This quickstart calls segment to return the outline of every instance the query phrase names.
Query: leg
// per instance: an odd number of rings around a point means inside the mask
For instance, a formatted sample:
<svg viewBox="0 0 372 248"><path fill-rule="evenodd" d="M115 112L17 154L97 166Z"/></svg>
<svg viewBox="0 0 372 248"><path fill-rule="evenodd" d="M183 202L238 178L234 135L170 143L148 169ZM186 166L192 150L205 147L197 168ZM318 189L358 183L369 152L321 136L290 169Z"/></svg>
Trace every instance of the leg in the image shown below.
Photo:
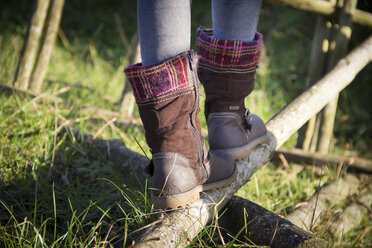
<svg viewBox="0 0 372 248"><path fill-rule="evenodd" d="M203 85L206 93L205 108L205 114L208 126L208 136L210 148L215 152L230 154L235 159L241 159L248 156L253 147L266 140L267 132L264 124L260 118L245 109L244 100L254 88L254 76L259 59L262 46L262 35L255 32L261 3L259 0L213 0L213 30L203 29L198 29L198 50L200 57L198 71L199 78ZM215 35L214 31L219 32Z"/></svg>
<svg viewBox="0 0 372 248"><path fill-rule="evenodd" d="M138 0L137 12L138 20L138 31L143 65L148 65L160 63L190 49L190 37L191 15L191 0Z"/></svg>
<svg viewBox="0 0 372 248"><path fill-rule="evenodd" d="M133 90L145 130L146 139L152 153L152 160L147 170L152 177L153 199L155 207L163 209L184 207L199 199L199 192L225 186L231 183L235 180L237 173L233 159L227 155L217 156L208 152L200 132L200 126L197 116L200 110L199 105L198 84L196 72L194 54L189 50L190 42L190 0L138 0L139 34L143 63L132 65L124 70Z"/></svg>
<svg viewBox="0 0 372 248"><path fill-rule="evenodd" d="M262 0L213 0L212 3L213 32L213 37L219 39L225 40L229 40L252 41L255 36Z"/></svg>

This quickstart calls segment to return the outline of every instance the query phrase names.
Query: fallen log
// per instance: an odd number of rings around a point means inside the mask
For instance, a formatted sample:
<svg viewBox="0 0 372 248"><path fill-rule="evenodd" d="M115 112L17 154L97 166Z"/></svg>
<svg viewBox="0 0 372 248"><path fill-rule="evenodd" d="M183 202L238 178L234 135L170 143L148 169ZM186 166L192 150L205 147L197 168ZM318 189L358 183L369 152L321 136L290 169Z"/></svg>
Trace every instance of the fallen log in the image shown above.
<svg viewBox="0 0 372 248"><path fill-rule="evenodd" d="M327 241L317 237L312 233L301 229L289 221L250 201L240 197L234 196L226 205L223 214L219 219L218 222L221 229L225 229L232 233L234 238L242 240L241 236L246 236L247 239L256 245L265 246L269 246L273 248L300 247L303 248L308 247L310 248L327 247ZM236 236L239 232L240 235Z"/></svg>
<svg viewBox="0 0 372 248"><path fill-rule="evenodd" d="M310 200L303 204L290 214L287 217L287 219L299 227L307 230L311 230L322 218L326 211L339 202L356 193L358 189L359 185L359 180L355 176L348 174L345 178L341 178L330 184L323 187L317 192L312 196Z"/></svg>
<svg viewBox="0 0 372 248"><path fill-rule="evenodd" d="M271 3L269 4L277 5L294 8L295 9L307 11L326 16L334 15L337 11L335 6L330 1L318 0L267 0L265 1ZM353 13L352 18L353 22L363 26L372 27L372 13L371 13L357 9Z"/></svg>
<svg viewBox="0 0 372 248"><path fill-rule="evenodd" d="M144 233L138 241L136 247L182 247L188 245L188 240L193 239L212 218L218 210L222 208L238 189L246 183L254 172L269 160L275 149L280 147L284 142L308 120L319 111L344 88L351 82L359 71L372 60L372 35L361 45L355 49L347 56L339 62L335 68L316 84L297 98L271 119L267 124L267 128L270 132L269 138L267 142L255 148L247 159L237 162L237 168L239 172L237 181L228 187L221 189L214 190L202 193L202 198L188 208L170 212L166 220L153 226Z"/></svg>
<svg viewBox="0 0 372 248"><path fill-rule="evenodd" d="M279 154L283 154L285 158L288 162L303 163L319 166L332 163L337 164L342 160L347 167L356 169L364 171L371 173L372 171L372 161L366 159L350 156L352 157L346 156L320 153L318 152L308 152L301 149L293 149L289 150L285 149L280 149L274 154L274 159L279 160Z"/></svg>

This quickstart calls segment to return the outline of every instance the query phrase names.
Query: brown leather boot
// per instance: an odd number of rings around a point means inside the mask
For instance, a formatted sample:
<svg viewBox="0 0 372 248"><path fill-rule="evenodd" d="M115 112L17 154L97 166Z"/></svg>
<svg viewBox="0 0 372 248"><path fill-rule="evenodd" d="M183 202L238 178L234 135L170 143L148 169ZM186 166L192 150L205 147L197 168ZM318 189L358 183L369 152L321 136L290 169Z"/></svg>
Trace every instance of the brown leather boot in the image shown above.
<svg viewBox="0 0 372 248"><path fill-rule="evenodd" d="M125 69L126 75L131 84L138 106L140 114L145 130L146 139L153 155L152 161L146 170L152 175L153 200L155 208L166 209L171 209L183 207L192 203L200 198L199 193L203 191L226 186L232 183L236 178L237 172L234 161L229 155L216 155L207 151L200 132L200 126L197 116L200 110L199 105L198 85L194 58L192 52L187 52L160 64L151 66L133 65Z"/></svg>
<svg viewBox="0 0 372 248"><path fill-rule="evenodd" d="M256 33L255 40L251 42L233 41L215 39L211 29L205 29L201 27L198 30L198 38L197 43L199 56L198 71L199 78L204 87L206 95L205 106L205 114L208 126L208 138L211 151L218 153L226 153L230 155L235 159L241 159L248 156L254 146L265 141L267 137L267 132L263 121L257 116L250 113L248 109L245 109L244 98L250 94L254 87L254 75L257 67L262 45L262 34Z"/></svg>

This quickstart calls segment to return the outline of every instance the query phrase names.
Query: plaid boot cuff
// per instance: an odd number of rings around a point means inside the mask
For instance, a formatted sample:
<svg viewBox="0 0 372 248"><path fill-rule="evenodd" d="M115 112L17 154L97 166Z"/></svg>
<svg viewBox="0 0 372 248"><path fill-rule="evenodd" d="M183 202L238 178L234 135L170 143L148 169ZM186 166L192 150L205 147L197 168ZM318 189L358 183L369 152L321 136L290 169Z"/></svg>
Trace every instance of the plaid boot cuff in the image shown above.
<svg viewBox="0 0 372 248"><path fill-rule="evenodd" d="M213 38L213 29L204 29L203 27L199 27L197 31L197 48L199 56L199 67L203 67L213 69L217 68L220 69L224 69L235 70L235 69L247 71L253 71L257 68L263 43L263 35L257 32L254 40L250 42L246 42L235 40L222 40Z"/></svg>
<svg viewBox="0 0 372 248"><path fill-rule="evenodd" d="M153 99L174 91L183 91L193 86L193 77L192 72L193 56L191 52L185 52L167 61L154 65L144 66L140 63L132 65L124 69L127 78L131 85L136 101L140 102Z"/></svg>

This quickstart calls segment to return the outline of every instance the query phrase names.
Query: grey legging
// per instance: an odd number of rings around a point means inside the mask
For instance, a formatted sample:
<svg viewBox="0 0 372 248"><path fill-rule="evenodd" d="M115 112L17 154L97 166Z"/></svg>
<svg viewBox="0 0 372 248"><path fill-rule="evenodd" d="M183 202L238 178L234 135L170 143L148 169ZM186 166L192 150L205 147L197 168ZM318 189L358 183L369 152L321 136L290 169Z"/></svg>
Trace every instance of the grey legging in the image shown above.
<svg viewBox="0 0 372 248"><path fill-rule="evenodd" d="M137 3L139 38L143 65L152 65L166 60L190 49L191 9L191 0L138 0ZM213 36L218 39L229 40L251 41L254 37L256 30L262 0L212 0Z"/></svg>

